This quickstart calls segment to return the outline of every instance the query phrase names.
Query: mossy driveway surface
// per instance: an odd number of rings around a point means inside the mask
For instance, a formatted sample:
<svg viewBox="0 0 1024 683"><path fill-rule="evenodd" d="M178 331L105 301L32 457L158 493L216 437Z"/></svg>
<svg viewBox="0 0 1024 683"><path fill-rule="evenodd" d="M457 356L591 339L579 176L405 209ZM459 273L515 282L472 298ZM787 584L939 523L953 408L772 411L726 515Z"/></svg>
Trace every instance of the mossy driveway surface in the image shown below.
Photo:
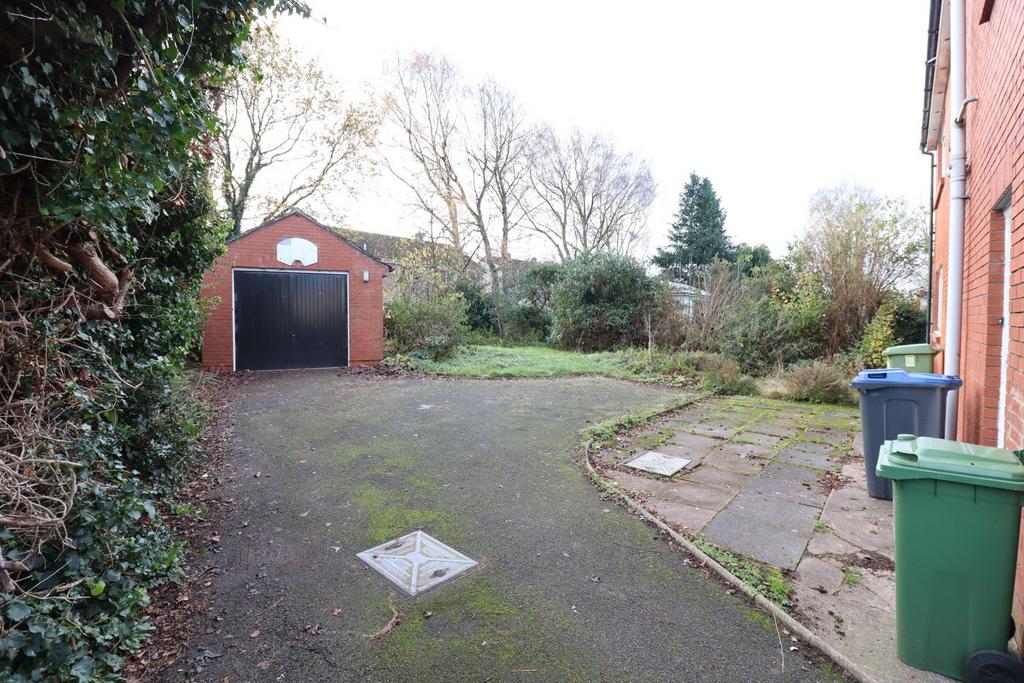
<svg viewBox="0 0 1024 683"><path fill-rule="evenodd" d="M587 423L666 403L677 395L672 390L598 378L497 381L405 378L378 380L332 372L268 373L242 385L229 410L234 434L222 496L233 501L209 560L216 566L200 637L164 677L205 680L536 681L587 680L679 681L818 680L835 678L829 666L782 634L782 647L772 622L713 580L637 518L599 496L572 459L579 432ZM415 599L401 595L354 556L359 551L419 527L479 561L481 566ZM392 616L391 604L406 615L387 638L370 639Z"/></svg>

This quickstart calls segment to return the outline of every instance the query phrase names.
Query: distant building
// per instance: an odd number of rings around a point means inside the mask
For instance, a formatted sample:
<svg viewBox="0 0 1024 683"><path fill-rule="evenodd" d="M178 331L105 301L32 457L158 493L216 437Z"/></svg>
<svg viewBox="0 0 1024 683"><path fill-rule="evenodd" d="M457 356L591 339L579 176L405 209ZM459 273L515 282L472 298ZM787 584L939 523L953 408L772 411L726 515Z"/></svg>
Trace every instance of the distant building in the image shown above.
<svg viewBox="0 0 1024 683"><path fill-rule="evenodd" d="M702 296L706 296L707 292L691 285L675 280L669 280L668 285L672 297L685 315L690 316L693 314L695 303L698 298Z"/></svg>
<svg viewBox="0 0 1024 683"><path fill-rule="evenodd" d="M407 237L362 231L349 228L330 227L331 230L368 252L372 253L390 266L395 272L384 281L384 301L389 304L393 295L395 281L402 261L417 252L426 260L435 260L439 269L446 271L454 278L457 274L462 273L478 278L482 276L479 265L449 244L430 240L422 235Z"/></svg>

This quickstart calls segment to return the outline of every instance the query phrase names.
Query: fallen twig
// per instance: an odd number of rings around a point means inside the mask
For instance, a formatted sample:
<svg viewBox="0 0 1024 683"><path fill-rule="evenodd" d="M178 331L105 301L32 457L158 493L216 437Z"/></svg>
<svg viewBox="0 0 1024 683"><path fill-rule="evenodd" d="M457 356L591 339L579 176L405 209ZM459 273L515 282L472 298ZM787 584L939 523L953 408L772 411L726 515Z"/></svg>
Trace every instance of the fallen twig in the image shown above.
<svg viewBox="0 0 1024 683"><path fill-rule="evenodd" d="M393 596L389 596L388 605L392 611L392 616L388 623L378 631L368 637L374 640L382 640L391 635L404 618L404 614L397 607L394 602Z"/></svg>

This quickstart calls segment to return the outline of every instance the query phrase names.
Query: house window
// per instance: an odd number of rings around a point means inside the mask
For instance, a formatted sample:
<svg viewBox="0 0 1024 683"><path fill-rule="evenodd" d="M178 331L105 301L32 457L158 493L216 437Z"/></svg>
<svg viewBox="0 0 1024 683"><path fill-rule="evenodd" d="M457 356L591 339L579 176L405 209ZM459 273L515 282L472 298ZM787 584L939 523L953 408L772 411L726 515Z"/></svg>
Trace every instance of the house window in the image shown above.
<svg viewBox="0 0 1024 683"><path fill-rule="evenodd" d="M943 269L939 267L936 278L936 299L934 316L935 324L933 330L933 336L942 338L943 332L943 326L945 314L944 305L944 284Z"/></svg>

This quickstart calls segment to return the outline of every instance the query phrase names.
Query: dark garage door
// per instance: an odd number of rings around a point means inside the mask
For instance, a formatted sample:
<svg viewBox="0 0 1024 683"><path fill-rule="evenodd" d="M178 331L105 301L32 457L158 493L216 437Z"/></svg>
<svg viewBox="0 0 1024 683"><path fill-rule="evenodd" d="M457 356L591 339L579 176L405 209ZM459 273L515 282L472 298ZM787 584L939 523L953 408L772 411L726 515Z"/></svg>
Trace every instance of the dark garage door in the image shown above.
<svg viewBox="0 0 1024 683"><path fill-rule="evenodd" d="M234 275L235 360L237 370L256 370L347 366L348 351L347 276L343 274L249 271L235 270Z"/></svg>

